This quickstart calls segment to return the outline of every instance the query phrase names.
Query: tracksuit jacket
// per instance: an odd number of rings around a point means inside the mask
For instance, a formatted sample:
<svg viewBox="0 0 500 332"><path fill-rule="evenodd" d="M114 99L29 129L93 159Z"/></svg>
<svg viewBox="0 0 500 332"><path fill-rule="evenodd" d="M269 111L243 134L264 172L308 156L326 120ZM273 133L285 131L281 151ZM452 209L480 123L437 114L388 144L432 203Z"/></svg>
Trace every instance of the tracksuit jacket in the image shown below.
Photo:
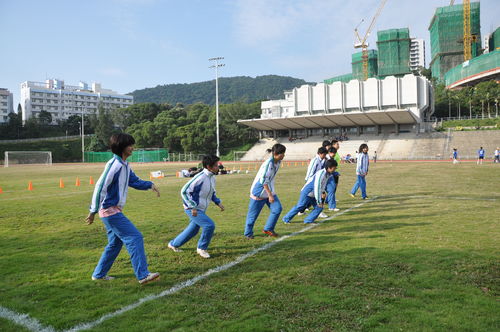
<svg viewBox="0 0 500 332"><path fill-rule="evenodd" d="M264 185L267 184L270 190L273 195L275 194L275 178L278 171L280 169L281 161L274 163L274 159L272 155L271 157L262 164L252 184L250 191L250 197L254 199L268 199L268 194L264 189Z"/></svg>
<svg viewBox="0 0 500 332"><path fill-rule="evenodd" d="M147 190L151 188L153 184L152 182L139 179L131 169L129 163L125 161L118 155L113 155L113 158L107 162L105 169L96 184L94 191L90 208L90 212L96 213L101 209L105 209L113 206L117 206L122 209L126 201L129 186L139 190Z"/></svg>
<svg viewBox="0 0 500 332"><path fill-rule="evenodd" d="M324 164L325 160L322 160L317 154L310 162L308 167L305 179L305 181L308 181L311 177L315 175L316 172L324 167Z"/></svg>
<svg viewBox="0 0 500 332"><path fill-rule="evenodd" d="M205 168L201 172L196 175L189 181L185 184L181 190L181 195L183 202L184 209L195 209L205 211L212 200L218 206L222 201L216 196L215 185L215 175L207 169Z"/></svg>

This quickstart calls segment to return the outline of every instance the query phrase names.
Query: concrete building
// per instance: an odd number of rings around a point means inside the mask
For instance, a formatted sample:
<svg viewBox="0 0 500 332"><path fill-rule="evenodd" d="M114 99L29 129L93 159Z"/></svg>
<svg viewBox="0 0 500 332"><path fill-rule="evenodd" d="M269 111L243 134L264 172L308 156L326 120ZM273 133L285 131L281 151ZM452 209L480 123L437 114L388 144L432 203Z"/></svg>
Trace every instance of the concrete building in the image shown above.
<svg viewBox="0 0 500 332"><path fill-rule="evenodd" d="M425 42L423 39L411 38L410 43L410 68L413 72L414 71L418 70L420 67L425 68Z"/></svg>
<svg viewBox="0 0 500 332"><path fill-rule="evenodd" d="M340 134L358 135L365 134L380 134L410 132L419 133L429 130L424 123L429 121L434 110L434 106L431 83L423 77L408 74L402 77L389 76L383 79L370 78L366 81L352 80L348 83L336 82L331 84L319 83L315 85L304 85L289 91L285 91L285 99L265 101L261 104L262 113L260 119L239 120L239 123L258 129L261 137L304 137L320 135L336 136Z"/></svg>
<svg viewBox="0 0 500 332"><path fill-rule="evenodd" d="M123 95L108 89L103 89L99 83L94 83L90 86L84 82L80 82L78 86L73 86L65 85L64 81L56 79L50 79L43 82L38 82L26 81L21 84L21 97L22 117L23 122L32 117L37 117L42 110L50 112L54 123L60 120L66 119L72 115L89 114L97 112L98 105L102 104L104 108L109 110L123 107L127 107L133 104L133 96Z"/></svg>
<svg viewBox="0 0 500 332"><path fill-rule="evenodd" d="M4 88L0 88L0 123L5 123L9 121L9 116L8 118L9 113L10 113L14 112L13 107L13 95L9 90Z"/></svg>

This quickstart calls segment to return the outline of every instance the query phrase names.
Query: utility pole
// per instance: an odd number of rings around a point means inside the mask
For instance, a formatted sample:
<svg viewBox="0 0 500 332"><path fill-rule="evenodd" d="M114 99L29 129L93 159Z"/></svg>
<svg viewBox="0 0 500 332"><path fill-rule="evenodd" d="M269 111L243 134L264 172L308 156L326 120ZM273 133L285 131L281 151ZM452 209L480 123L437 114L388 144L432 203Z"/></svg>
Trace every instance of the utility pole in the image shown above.
<svg viewBox="0 0 500 332"><path fill-rule="evenodd" d="M219 110L218 89L218 68L221 67L225 66L225 64L219 64L219 60L223 60L225 58L223 57L217 57L208 59L210 61L215 61L215 64L209 67L210 68L215 68L216 80L216 129L216 133L217 149L216 154L219 158L220 157L220 153L219 149L220 145L219 136Z"/></svg>

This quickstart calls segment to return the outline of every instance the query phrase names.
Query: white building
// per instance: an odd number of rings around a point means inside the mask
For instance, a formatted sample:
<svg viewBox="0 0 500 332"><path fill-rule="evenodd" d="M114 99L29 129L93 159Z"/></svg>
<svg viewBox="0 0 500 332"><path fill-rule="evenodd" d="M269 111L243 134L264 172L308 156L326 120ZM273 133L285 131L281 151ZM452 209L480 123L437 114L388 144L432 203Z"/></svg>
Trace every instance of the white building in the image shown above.
<svg viewBox="0 0 500 332"><path fill-rule="evenodd" d="M352 80L348 83L336 82L329 84L319 83L315 85L304 85L289 91L285 91L285 99L265 101L261 103L261 119L238 120L242 124L258 129L263 136L270 136L320 135L343 132L356 133L371 133L378 134L389 131L402 132L422 132L426 130L423 122L428 122L434 110L431 83L425 78L408 74L402 77L389 76L383 79L370 78L365 81Z"/></svg>
<svg viewBox="0 0 500 332"><path fill-rule="evenodd" d="M418 70L420 66L421 67L425 68L425 42L423 39L411 38L410 45L410 69L413 71Z"/></svg>
<svg viewBox="0 0 500 332"><path fill-rule="evenodd" d="M13 95L9 90L4 88L0 88L0 123L5 123L9 121L9 116L8 118L9 113L10 113L14 112L13 107Z"/></svg>
<svg viewBox="0 0 500 332"><path fill-rule="evenodd" d="M63 80L51 79L44 82L38 82L26 81L21 84L21 97L22 117L23 122L32 117L37 117L42 110L50 112L54 123L58 120L66 119L72 115L76 115L96 113L100 103L106 109L111 109L127 107L133 104L133 96L123 95L111 90L103 89L99 83L92 83L90 88L86 82L80 82L78 86L73 86L65 85Z"/></svg>

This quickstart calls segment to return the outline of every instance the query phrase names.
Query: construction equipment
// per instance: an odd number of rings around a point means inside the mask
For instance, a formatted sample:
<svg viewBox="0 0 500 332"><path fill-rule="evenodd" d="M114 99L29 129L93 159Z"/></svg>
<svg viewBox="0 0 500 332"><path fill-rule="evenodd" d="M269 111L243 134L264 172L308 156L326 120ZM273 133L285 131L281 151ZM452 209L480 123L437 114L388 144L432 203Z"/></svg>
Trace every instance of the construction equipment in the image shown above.
<svg viewBox="0 0 500 332"><path fill-rule="evenodd" d="M368 79L368 45L367 40L370 34L370 33L374 26L376 20L380 14L387 0L382 0L378 8L376 13L373 18L363 38L359 35L358 30L359 25L364 21L363 19L354 30L357 41L354 44L354 48L362 48L363 70L363 78L364 80Z"/></svg>

